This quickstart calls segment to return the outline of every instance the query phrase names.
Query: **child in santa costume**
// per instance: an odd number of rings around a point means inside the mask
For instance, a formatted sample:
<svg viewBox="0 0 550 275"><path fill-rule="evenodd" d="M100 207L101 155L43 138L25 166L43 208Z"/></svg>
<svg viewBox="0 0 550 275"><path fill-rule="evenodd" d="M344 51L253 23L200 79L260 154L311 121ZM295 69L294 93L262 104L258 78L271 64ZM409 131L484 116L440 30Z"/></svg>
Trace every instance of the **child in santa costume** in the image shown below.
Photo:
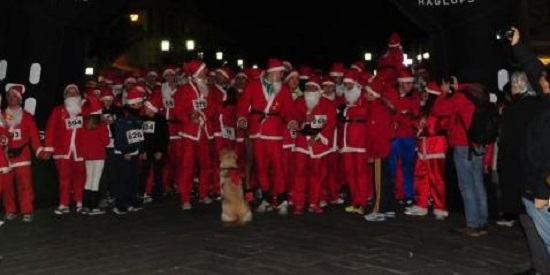
<svg viewBox="0 0 550 275"><path fill-rule="evenodd" d="M321 80L319 76L312 75L306 84L306 89L303 96L298 98L295 103L295 117L300 125L295 143L295 177L293 193L294 213L298 215L303 214L305 202L306 192L310 204L309 211L318 214L324 213L320 201L323 185L327 175L327 166L328 155L333 152L333 143L336 124L336 109L328 99L321 96Z"/></svg>
<svg viewBox="0 0 550 275"><path fill-rule="evenodd" d="M23 220L27 222L32 221L34 208L33 205L34 195L32 181L31 163L32 157L32 149L38 157L43 150L40 142L37 127L33 116L22 108L21 104L25 87L20 84L7 84L7 100L8 106L3 112L2 116L5 120L5 125L11 136L11 141L8 147L8 155L11 171L7 176L3 194L3 200L6 212L6 220L12 220L16 218L16 214L19 206L19 210L23 215ZM17 187L17 193L14 191Z"/></svg>
<svg viewBox="0 0 550 275"><path fill-rule="evenodd" d="M106 148L109 144L110 140L109 136L108 125L101 120L102 105L99 99L95 97L87 97L83 110L84 127L82 129L82 157L84 158L86 171L86 180L84 188L84 208L81 214L94 215L105 214L104 210L99 208L99 203L100 195L99 191L100 185L100 180L103 172L106 155Z"/></svg>

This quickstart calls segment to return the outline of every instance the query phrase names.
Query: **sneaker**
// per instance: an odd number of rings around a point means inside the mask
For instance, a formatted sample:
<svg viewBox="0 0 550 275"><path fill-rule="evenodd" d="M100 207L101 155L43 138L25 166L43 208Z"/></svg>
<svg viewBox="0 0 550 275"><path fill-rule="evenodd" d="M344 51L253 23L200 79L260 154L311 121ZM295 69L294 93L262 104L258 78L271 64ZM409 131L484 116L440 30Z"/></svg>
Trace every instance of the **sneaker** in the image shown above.
<svg viewBox="0 0 550 275"><path fill-rule="evenodd" d="M63 215L68 214L70 213L70 209L68 207L61 205L56 209L54 210L54 214L59 215Z"/></svg>
<svg viewBox="0 0 550 275"><path fill-rule="evenodd" d="M392 211L388 211L383 213L386 218L396 218L396 212Z"/></svg>
<svg viewBox="0 0 550 275"><path fill-rule="evenodd" d="M0 220L0 228L4 223L4 221Z"/></svg>
<svg viewBox="0 0 550 275"><path fill-rule="evenodd" d="M110 199L102 199L99 204L98 206L103 209L108 207L110 205L109 200Z"/></svg>
<svg viewBox="0 0 550 275"><path fill-rule="evenodd" d="M142 208L144 207L138 206L129 206L127 210L129 211L127 212L138 212L144 209Z"/></svg>
<svg viewBox="0 0 550 275"><path fill-rule="evenodd" d="M483 236L488 234L488 229L487 225L483 226L482 226L478 228L477 229L477 230L479 234L479 235Z"/></svg>
<svg viewBox="0 0 550 275"><path fill-rule="evenodd" d="M328 205L327 201L323 200L321 202L320 200L319 206L323 208L328 206Z"/></svg>
<svg viewBox="0 0 550 275"><path fill-rule="evenodd" d="M517 222L517 220L503 218L496 221L496 224L503 227L513 227Z"/></svg>
<svg viewBox="0 0 550 275"><path fill-rule="evenodd" d="M279 215L284 216L288 215L288 201L285 200L276 207Z"/></svg>
<svg viewBox="0 0 550 275"><path fill-rule="evenodd" d="M415 205L404 212L406 215L415 216L426 216L428 213L428 209L420 207Z"/></svg>
<svg viewBox="0 0 550 275"><path fill-rule="evenodd" d="M144 194L143 198L142 199L144 204L147 204L152 202L153 200L153 198L147 194Z"/></svg>
<svg viewBox="0 0 550 275"><path fill-rule="evenodd" d="M331 204L336 205L341 205L345 203L344 199L340 198L333 200L329 203Z"/></svg>
<svg viewBox="0 0 550 275"><path fill-rule="evenodd" d="M263 213L271 211L271 206L266 200L262 200L262 201L258 207L256 208L256 212L261 213Z"/></svg>
<svg viewBox="0 0 550 275"><path fill-rule="evenodd" d="M309 210L309 212L316 214L323 214L324 212L324 211L322 207L323 206L317 205L310 205Z"/></svg>
<svg viewBox="0 0 550 275"><path fill-rule="evenodd" d="M91 210L87 207L85 207L79 212L77 212L83 215L88 215L90 211Z"/></svg>
<svg viewBox="0 0 550 275"><path fill-rule="evenodd" d="M124 215L128 213L127 209L120 208L116 207L113 208L113 213L117 214L118 215Z"/></svg>
<svg viewBox="0 0 550 275"><path fill-rule="evenodd" d="M444 220L449 216L448 211L438 209L434 209L433 213L437 221L438 220Z"/></svg>
<svg viewBox="0 0 550 275"><path fill-rule="evenodd" d="M81 213L83 209L83 203L81 202L77 202L76 207L76 211L77 213Z"/></svg>
<svg viewBox="0 0 550 275"><path fill-rule="evenodd" d="M33 215L31 214L24 214L22 218L22 221L25 222L29 223L33 221Z"/></svg>
<svg viewBox="0 0 550 275"><path fill-rule="evenodd" d="M192 209L192 206L190 202L184 202L181 207L181 208L183 211L187 211Z"/></svg>
<svg viewBox="0 0 550 275"><path fill-rule="evenodd" d="M12 221L16 219L17 217L18 216L14 213L9 213L5 214L5 217L4 217L6 221Z"/></svg>
<svg viewBox="0 0 550 275"><path fill-rule="evenodd" d="M346 206L345 211L348 213L356 213L357 209L358 208L352 205L351 205L347 207Z"/></svg>
<svg viewBox="0 0 550 275"><path fill-rule="evenodd" d="M460 227L454 228L451 230L453 233L457 233L463 235L471 237L477 237L481 236L481 235L478 230L478 229L466 226L467 227Z"/></svg>
<svg viewBox="0 0 550 275"><path fill-rule="evenodd" d="M204 197L206 198L200 200L200 203L207 205L212 204L213 202L213 200L208 196Z"/></svg>
<svg viewBox="0 0 550 275"><path fill-rule="evenodd" d="M386 215L382 213L377 213L373 212L364 216L364 219L369 222L376 222L385 221L386 219Z"/></svg>
<svg viewBox="0 0 550 275"><path fill-rule="evenodd" d="M88 215L92 216L105 214L106 212L106 211L100 208L94 208L89 211Z"/></svg>

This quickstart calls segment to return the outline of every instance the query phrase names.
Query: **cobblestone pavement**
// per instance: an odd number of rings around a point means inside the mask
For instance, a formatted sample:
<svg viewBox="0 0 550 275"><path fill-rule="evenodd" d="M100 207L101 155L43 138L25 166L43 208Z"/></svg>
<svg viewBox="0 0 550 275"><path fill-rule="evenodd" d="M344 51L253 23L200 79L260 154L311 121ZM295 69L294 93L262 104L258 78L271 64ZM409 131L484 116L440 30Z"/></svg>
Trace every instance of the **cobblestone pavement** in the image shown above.
<svg viewBox="0 0 550 275"><path fill-rule="evenodd" d="M339 274L508 274L525 269L528 265L528 254L525 239L519 228L498 228L492 225L488 237L470 238L451 234L448 229L460 223L461 218L456 215L447 221L436 221L433 217L415 218L400 216L395 220L382 223L366 223L361 217L345 213L342 208L333 208L320 217L310 214L300 217L279 217L273 213L257 214L252 224L244 227L223 227L219 220L219 205L199 206L189 213L182 212L173 201L149 206L141 212L120 217L113 214L91 217L74 215L55 217L49 209L38 211L32 224L26 224L18 220L6 223L0 229L0 255L4 256L0 268L0 274Z"/></svg>

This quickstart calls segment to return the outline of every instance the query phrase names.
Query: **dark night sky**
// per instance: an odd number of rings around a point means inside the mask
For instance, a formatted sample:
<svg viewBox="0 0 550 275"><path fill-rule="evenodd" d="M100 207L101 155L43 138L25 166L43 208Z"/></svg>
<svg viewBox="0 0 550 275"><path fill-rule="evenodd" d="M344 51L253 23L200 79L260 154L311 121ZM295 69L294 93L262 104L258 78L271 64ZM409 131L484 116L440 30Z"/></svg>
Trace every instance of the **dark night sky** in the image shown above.
<svg viewBox="0 0 550 275"><path fill-rule="evenodd" d="M209 25L214 37L209 38L214 43L235 54L261 64L268 56L277 56L297 62L306 62L315 65L326 65L337 60L349 62L363 57L363 53L369 51L376 54L384 51L390 33L395 30L401 34L405 45L414 39L425 38L426 34L410 21L388 0L376 0L362 1L342 0L329 5L321 5L313 2L284 0L276 2L264 2L253 4L247 1L233 1L211 0L193 3L196 12L192 15L198 17L200 21Z"/></svg>

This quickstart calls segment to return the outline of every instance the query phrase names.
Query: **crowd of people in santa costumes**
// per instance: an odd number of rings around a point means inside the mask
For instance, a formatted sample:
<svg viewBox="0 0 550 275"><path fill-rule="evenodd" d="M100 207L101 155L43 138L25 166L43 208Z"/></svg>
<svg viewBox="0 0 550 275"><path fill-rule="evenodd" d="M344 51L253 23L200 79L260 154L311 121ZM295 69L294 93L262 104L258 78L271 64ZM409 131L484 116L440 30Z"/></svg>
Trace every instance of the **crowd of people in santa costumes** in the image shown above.
<svg viewBox="0 0 550 275"><path fill-rule="evenodd" d="M254 206L259 213L274 211L281 215L325 212L327 205L346 205L345 212L363 215L367 221L383 221L396 216L396 198L404 201L404 215L427 216L430 202L437 219L445 219L448 215L445 199L445 159L449 145L465 150L465 130L452 121L472 119L473 107L463 98L448 97L454 91L459 91L465 86L447 82L437 83L427 78L425 90L418 85L419 80L403 62L403 52L398 34L391 34L387 53L377 61L377 75L372 75L361 60L348 66L337 61L325 72L306 66L294 67L290 62L270 57L265 69L248 68L236 73L228 67L210 68L202 60L192 60L181 66L167 66L160 71L150 70L125 78L107 73L88 85L82 94L76 85L70 84L63 90L64 102L53 109L47 121L44 142L40 141L34 118L20 107L25 86L15 85L8 88L8 106L2 113L0 128L0 146L7 148L6 155L0 154L1 191L7 220L13 220L20 212L27 221L32 220L33 198L31 170L31 152L43 160L53 159L59 178L59 202L54 214L65 215L75 209L79 213L93 215L103 214L108 204L113 203L113 212L120 215L141 210L145 203L162 200L166 193L176 192L181 210L188 211L198 204L210 204L221 195L218 162L219 153L225 148L235 149L239 156L239 167L247 177L246 191L255 194ZM467 206L467 214L476 211L475 227L486 226L485 205ZM477 175L459 180L478 180Z"/></svg>

